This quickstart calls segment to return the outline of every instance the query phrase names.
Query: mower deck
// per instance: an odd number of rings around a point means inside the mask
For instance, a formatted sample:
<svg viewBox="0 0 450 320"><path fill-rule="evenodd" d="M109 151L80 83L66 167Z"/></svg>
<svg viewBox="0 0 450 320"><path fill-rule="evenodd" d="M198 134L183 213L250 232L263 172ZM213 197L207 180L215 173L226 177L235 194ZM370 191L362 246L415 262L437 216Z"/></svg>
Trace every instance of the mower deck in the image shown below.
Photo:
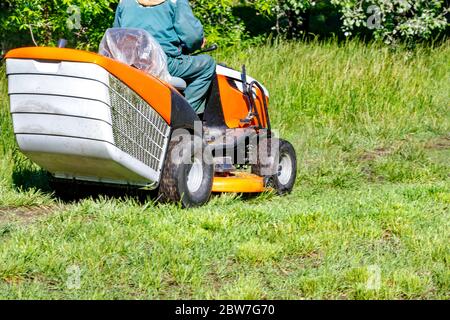
<svg viewBox="0 0 450 320"><path fill-rule="evenodd" d="M261 193L267 190L265 186L264 179L261 177L250 173L244 172L234 172L224 176L216 176L214 179L212 192L215 193Z"/></svg>

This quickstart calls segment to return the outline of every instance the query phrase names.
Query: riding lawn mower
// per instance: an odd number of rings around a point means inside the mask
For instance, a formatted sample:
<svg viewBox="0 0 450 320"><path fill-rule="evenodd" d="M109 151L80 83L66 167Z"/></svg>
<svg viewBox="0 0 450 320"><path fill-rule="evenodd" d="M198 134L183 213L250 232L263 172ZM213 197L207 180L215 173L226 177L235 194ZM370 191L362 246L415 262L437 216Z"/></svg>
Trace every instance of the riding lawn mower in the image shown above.
<svg viewBox="0 0 450 320"><path fill-rule="evenodd" d="M247 75L244 66L241 72L222 65L217 66L216 75L209 90L204 114L196 114L183 95L187 83L182 79L170 77L158 77L139 65L161 66L164 62L155 61L155 56L144 52L143 40L148 41L164 60L164 55L150 35L124 29L119 33L128 37L116 38L116 49L123 55L131 51L132 58L123 59L113 54L100 54L60 47L34 47L14 49L5 56L6 60L11 112L18 147L29 159L50 173L53 181L62 183L67 188L79 184L93 183L102 186L124 186L138 189L157 190L160 201L179 202L185 207L199 206L208 202L212 193L260 193L271 190L281 195L291 192L296 181L297 163L295 151L289 142L275 137L272 131L268 110L269 94L265 87ZM129 49L120 48L124 38ZM135 43L130 51L130 41Z"/></svg>

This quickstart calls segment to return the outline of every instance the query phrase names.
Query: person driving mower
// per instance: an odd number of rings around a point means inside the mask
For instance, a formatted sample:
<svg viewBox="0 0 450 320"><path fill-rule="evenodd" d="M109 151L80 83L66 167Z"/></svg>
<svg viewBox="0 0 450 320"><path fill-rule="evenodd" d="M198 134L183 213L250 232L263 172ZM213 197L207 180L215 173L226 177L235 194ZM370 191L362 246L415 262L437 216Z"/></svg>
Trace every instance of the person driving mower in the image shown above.
<svg viewBox="0 0 450 320"><path fill-rule="evenodd" d="M187 100L198 115L203 113L206 105L206 97L216 70L216 64L213 58L207 55L201 55L191 56L190 54L206 46L206 41L202 24L194 15L188 0L121 0L117 9L113 27L118 28L133 28L144 29L158 41L167 56L168 71L172 76L181 78L187 82L187 87L184 93Z"/></svg>

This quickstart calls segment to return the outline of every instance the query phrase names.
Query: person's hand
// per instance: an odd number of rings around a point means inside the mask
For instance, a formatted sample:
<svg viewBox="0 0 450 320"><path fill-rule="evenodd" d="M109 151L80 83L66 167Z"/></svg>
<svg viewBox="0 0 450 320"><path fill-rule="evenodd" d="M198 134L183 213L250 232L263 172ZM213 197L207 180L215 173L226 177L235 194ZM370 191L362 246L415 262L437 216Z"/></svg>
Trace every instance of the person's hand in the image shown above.
<svg viewBox="0 0 450 320"><path fill-rule="evenodd" d="M203 38L203 42L201 48L204 49L206 47L207 43L207 39L205 38Z"/></svg>

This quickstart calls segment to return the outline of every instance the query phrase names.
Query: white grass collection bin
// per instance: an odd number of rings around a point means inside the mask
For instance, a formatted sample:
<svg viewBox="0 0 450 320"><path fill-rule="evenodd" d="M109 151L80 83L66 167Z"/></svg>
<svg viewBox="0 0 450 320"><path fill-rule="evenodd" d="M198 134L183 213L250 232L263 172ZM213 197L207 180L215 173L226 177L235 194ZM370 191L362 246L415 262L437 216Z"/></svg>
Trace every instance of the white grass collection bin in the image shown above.
<svg viewBox="0 0 450 320"><path fill-rule="evenodd" d="M170 127L158 113L141 98L123 83L98 65L89 63L40 61L27 59L7 59L7 70L11 110L15 135L20 149L26 156L58 178L155 188L159 183L170 136Z"/></svg>

